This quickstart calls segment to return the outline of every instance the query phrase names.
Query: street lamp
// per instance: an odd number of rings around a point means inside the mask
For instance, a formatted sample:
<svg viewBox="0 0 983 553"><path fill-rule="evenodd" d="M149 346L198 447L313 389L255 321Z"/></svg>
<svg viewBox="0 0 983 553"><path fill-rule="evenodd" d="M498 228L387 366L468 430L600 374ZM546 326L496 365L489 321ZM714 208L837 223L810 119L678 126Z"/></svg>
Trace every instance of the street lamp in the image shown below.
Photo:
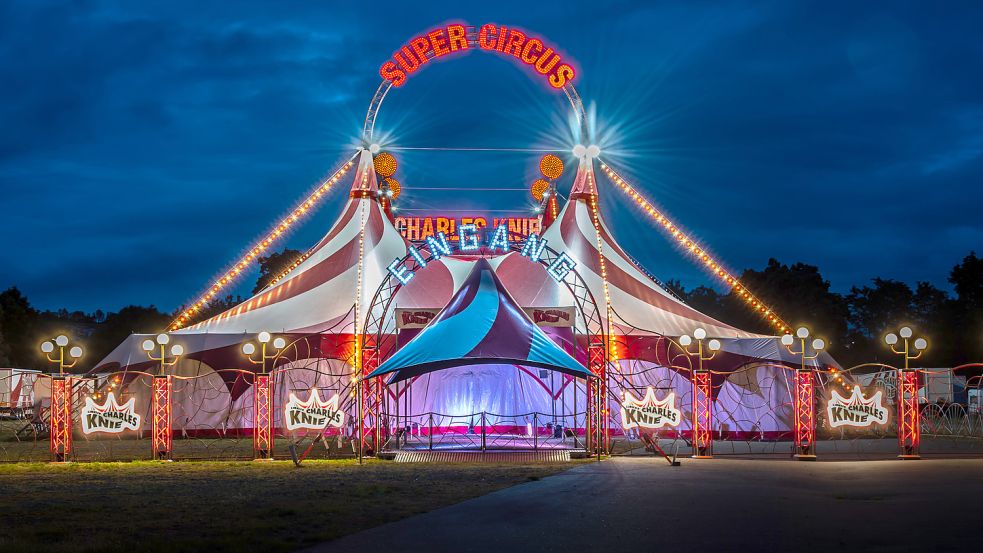
<svg viewBox="0 0 983 553"><path fill-rule="evenodd" d="M172 344L170 350L170 356L167 355L167 346L170 342L170 337L167 333L157 334L155 340L148 339L143 341L142 348L148 356L150 360L155 361L160 363L160 375L163 375L165 368L176 364L184 352L183 346L179 344ZM155 356L154 351L159 348L159 356Z"/></svg>
<svg viewBox="0 0 983 553"><path fill-rule="evenodd" d="M704 328L698 328L694 330L692 339L689 335L680 335L679 342L685 353L696 358L698 362L698 368L692 373L693 395L692 423L693 431L693 458L712 458L712 413L711 374L708 370L704 370L703 363L712 359L721 348L721 342L716 339L711 339L703 346L708 334ZM695 351L690 347L695 342L696 347Z"/></svg>
<svg viewBox="0 0 983 553"><path fill-rule="evenodd" d="M899 459L920 459L920 417L918 401L918 369L911 369L909 361L919 359L928 346L928 342L922 337L912 339L913 333L911 327L905 326L898 330L898 335L891 333L887 334L884 339L894 353L902 356L904 361L904 367L898 370L898 435L900 452Z"/></svg>
<svg viewBox="0 0 983 553"><path fill-rule="evenodd" d="M272 460L274 442L273 427L273 382L267 372L266 363L268 359L276 359L286 344L285 338L279 337L273 338L269 332L263 330L257 334L258 349L255 343L249 342L242 344L242 350L250 362L257 365L261 365L261 372L254 377L254 455L256 460ZM275 351L272 355L267 353L268 344L272 346ZM258 359L253 357L258 353Z"/></svg>
<svg viewBox="0 0 983 553"><path fill-rule="evenodd" d="M172 442L171 397L172 393L171 378L164 374L166 367L175 365L184 353L184 347L179 344L171 344L170 349L170 358L167 354L167 347L170 342L170 336L165 333L157 335L154 340L148 339L142 342L142 348L151 360L160 363L158 374L154 375L152 379L152 450L155 459L166 460L171 459ZM154 353L159 347L159 356Z"/></svg>
<svg viewBox="0 0 983 553"><path fill-rule="evenodd" d="M257 340L259 343L259 359L254 359L254 354L257 353L257 345L251 342L243 343L242 350L250 362L262 366L262 372L266 373L266 361L275 358L279 356L279 350L283 349L286 345L285 339L281 337L273 338L269 332L263 331L257 334ZM267 354L267 347L269 343L276 351L272 354Z"/></svg>
<svg viewBox="0 0 983 553"><path fill-rule="evenodd" d="M794 337L790 334L782 335L781 342L791 354L800 356L801 367L796 370L795 381L794 426L796 452L795 457L800 460L816 460L815 443L815 385L814 370L806 365L806 361L816 359L825 348L825 340L815 337L809 345L808 340L811 331L805 327L799 327ZM793 346L797 339L801 346L796 350Z"/></svg>
<svg viewBox="0 0 983 553"><path fill-rule="evenodd" d="M49 340L41 343L40 348L45 355L48 361L58 366L59 370L59 374L64 374L66 368L71 368L75 366L78 360L83 354L82 348L78 346L71 347L68 351L68 356L72 359L71 363L66 363L66 352L65 350L69 343L69 338L65 335L59 335L53 340ZM54 358L51 355L57 346L58 352L58 356Z"/></svg>

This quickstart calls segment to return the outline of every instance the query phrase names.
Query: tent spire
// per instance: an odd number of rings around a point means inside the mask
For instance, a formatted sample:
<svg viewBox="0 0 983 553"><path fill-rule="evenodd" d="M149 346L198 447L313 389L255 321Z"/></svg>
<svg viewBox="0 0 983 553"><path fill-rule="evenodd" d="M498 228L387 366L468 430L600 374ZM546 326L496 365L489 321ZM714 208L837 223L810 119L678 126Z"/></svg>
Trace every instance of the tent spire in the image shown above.
<svg viewBox="0 0 983 553"><path fill-rule="evenodd" d="M359 154L358 159L358 164L351 189L350 196L353 198L377 198L379 193L379 188L374 163L373 157L368 149L362 149Z"/></svg>
<svg viewBox="0 0 983 553"><path fill-rule="evenodd" d="M589 155L584 155L580 160L577 172L571 192L570 199L575 200L583 199L588 200L597 198L597 185L593 167L593 158Z"/></svg>

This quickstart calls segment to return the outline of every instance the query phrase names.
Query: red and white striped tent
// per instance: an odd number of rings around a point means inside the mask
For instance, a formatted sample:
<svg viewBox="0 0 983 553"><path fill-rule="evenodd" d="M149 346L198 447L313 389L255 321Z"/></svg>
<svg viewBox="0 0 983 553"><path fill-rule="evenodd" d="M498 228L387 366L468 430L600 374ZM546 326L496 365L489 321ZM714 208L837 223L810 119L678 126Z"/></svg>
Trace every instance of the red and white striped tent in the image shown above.
<svg viewBox="0 0 983 553"><path fill-rule="evenodd" d="M252 419L247 391L251 381L240 369L253 369L241 352L241 345L262 330L285 336L295 345L283 356L285 381L274 401L285 402L289 393L317 388L341 391L353 380L356 335L391 262L406 255L410 244L400 235L379 199L379 188L371 154L364 149L359 156L351 192L339 219L293 271L237 307L171 334L173 343L182 343L186 352L173 372L188 380L187 392L174 391L188 412L185 425L190 429L247 427ZM670 353L671 339L700 327L723 342L722 351L709 367L720 373L716 378L715 424L723 434L771 436L788 432L791 415L789 384L779 364L795 366L795 361L775 338L746 332L705 315L674 297L631 261L598 214L600 241L594 225L592 206L599 196L591 158L581 158L568 202L542 234L550 247L571 257L603 314L609 312L605 297L610 298L611 333L617 338L618 376L612 387L619 394L622 387L675 391L686 414L691 393L688 373ZM412 402L401 398L409 412L497 413L506 416L530 412L584 412L584 393L569 393L578 384L574 379L513 366L484 365L430 373L412 381ZM490 257L490 264L518 304L527 308L569 308L575 304L568 290L548 276L544 268L513 252ZM445 306L472 268L477 257L457 254L430 263L395 295L396 308L438 310ZM140 347L148 335L131 335L96 367L96 372L149 371L154 367ZM573 329L551 329L551 335L574 353ZM821 366L834 364L827 355L818 359ZM407 342L415 331L406 330L399 343ZM607 279L607 296L601 272L602 260ZM687 415L678 430L688 431Z"/></svg>

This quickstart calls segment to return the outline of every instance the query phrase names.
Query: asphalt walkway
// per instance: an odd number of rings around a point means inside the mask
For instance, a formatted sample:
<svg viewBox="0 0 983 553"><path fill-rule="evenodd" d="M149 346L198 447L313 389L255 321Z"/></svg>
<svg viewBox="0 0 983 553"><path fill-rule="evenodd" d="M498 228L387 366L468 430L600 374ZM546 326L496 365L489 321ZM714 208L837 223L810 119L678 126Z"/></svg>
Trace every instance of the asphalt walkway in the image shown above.
<svg viewBox="0 0 983 553"><path fill-rule="evenodd" d="M795 551L978 551L983 512L983 459L902 461L799 462L790 460L733 459L683 460L682 466L673 468L656 458L628 457L582 465L543 480L531 482L329 542L310 550L322 552L420 552L491 553L598 551Z"/></svg>

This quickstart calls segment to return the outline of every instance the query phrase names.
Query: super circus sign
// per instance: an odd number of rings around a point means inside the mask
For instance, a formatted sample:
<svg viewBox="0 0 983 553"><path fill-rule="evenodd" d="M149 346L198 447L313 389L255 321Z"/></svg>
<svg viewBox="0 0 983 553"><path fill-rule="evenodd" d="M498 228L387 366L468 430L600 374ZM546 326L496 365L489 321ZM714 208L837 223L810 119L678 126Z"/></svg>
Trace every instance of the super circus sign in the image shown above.
<svg viewBox="0 0 983 553"><path fill-rule="evenodd" d="M621 409L622 425L625 430L636 428L655 429L667 426L677 427L681 420L681 413L675 405L675 392L670 392L662 401L657 398L653 387L649 386L646 391L645 396L641 399L636 398L630 391L625 390Z"/></svg>
<svg viewBox="0 0 983 553"><path fill-rule="evenodd" d="M284 408L284 412L287 431L302 429L322 430L328 427L341 428L344 423L344 413L338 409L340 397L337 393L329 400L322 402L316 388L311 388L309 398L305 401L300 400L292 392Z"/></svg>
<svg viewBox="0 0 983 553"><path fill-rule="evenodd" d="M120 433L126 430L136 430L140 429L141 416L135 412L135 398L131 398L124 404L119 404L111 391L107 396L104 403L99 404L90 397L86 397L81 413L81 420L83 433L87 434L100 432L105 433Z"/></svg>
<svg viewBox="0 0 983 553"><path fill-rule="evenodd" d="M827 403L827 419L830 427L835 428L843 426L860 427L866 428L875 425L883 425L888 423L888 412L883 402L883 391L878 391L869 399L865 397L860 387L855 385L849 398L841 396L836 390L831 391L831 396Z"/></svg>
<svg viewBox="0 0 983 553"><path fill-rule="evenodd" d="M512 57L526 65L544 78L552 88L560 89L574 79L576 73L570 62L542 39L515 28L487 22L479 27L462 24L448 24L413 38L394 53L392 57L380 66L379 73L384 80L389 81L396 87L401 87L411 75L431 61L453 54L477 50L493 52Z"/></svg>

